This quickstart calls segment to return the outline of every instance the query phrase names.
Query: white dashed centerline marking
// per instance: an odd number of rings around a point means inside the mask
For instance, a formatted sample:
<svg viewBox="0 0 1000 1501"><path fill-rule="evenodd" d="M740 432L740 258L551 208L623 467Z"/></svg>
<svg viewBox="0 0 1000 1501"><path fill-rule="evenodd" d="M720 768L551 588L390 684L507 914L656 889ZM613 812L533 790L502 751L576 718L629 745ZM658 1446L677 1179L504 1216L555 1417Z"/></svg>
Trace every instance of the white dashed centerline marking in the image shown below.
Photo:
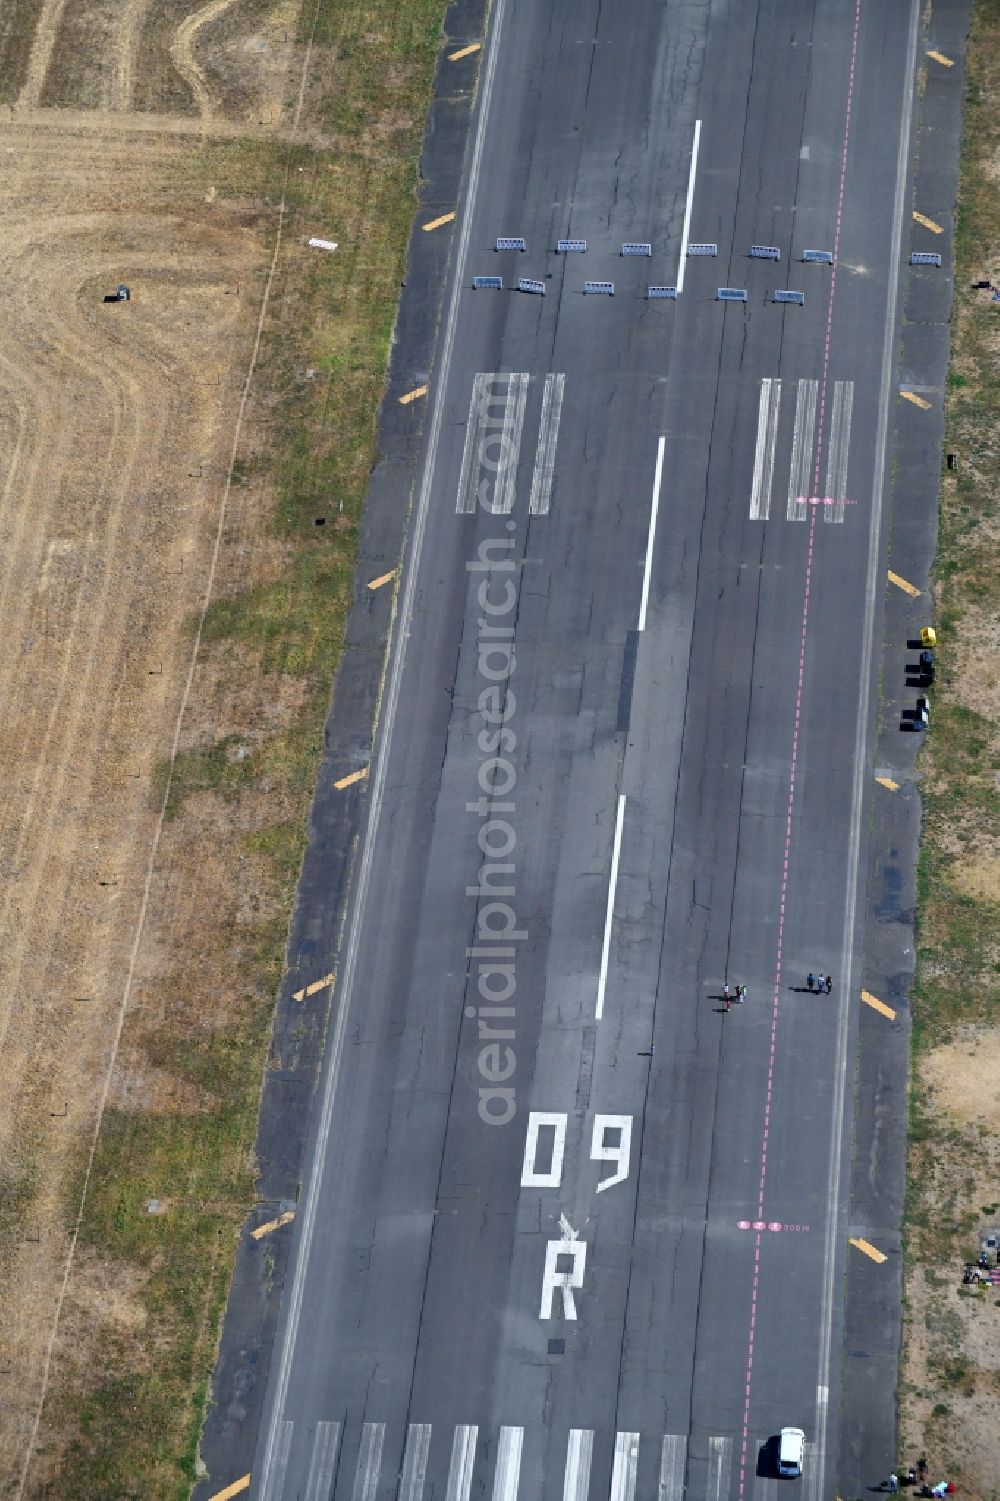
<svg viewBox="0 0 1000 1501"><path fill-rule="evenodd" d="M609 957L611 933L613 918L626 797L622 793L619 797L614 840L605 927L596 1003L595 1018L600 1021L603 1014Z"/></svg>
<svg viewBox="0 0 1000 1501"><path fill-rule="evenodd" d="M694 193L702 122L697 119L695 126L686 202L676 286L678 293L683 291Z"/></svg>

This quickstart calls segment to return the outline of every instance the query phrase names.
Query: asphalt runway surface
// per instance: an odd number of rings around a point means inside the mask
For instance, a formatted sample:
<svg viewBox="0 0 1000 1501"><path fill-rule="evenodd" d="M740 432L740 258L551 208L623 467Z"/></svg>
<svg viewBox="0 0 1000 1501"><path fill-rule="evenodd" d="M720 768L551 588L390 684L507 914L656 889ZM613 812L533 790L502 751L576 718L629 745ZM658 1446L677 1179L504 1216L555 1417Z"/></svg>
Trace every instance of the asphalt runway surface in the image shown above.
<svg viewBox="0 0 1000 1501"><path fill-rule="evenodd" d="M398 637L383 687L368 820L346 921L312 1151L252 1474L255 1497L350 1501L539 1497L721 1501L777 1494L769 1438L790 1423L806 1431L805 1497L835 1494L851 1118L877 617L883 582L883 533L918 18L917 5L494 0L455 239L400 593ZM808 972L834 976L830 995L805 990ZM725 1009L725 984L746 984L747 1002ZM802 291L803 305L774 303L776 289ZM473 276L501 277L502 289L472 290ZM498 237L523 237L526 249L493 249ZM680 288L678 297L648 298L649 285Z"/></svg>

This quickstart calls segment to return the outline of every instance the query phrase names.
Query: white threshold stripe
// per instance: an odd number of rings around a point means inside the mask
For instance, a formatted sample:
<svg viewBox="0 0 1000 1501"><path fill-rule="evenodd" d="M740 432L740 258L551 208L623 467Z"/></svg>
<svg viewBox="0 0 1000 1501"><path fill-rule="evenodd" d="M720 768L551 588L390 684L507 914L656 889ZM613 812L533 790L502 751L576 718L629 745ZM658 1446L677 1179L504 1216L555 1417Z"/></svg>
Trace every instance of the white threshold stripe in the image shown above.
<svg viewBox="0 0 1000 1501"><path fill-rule="evenodd" d="M788 520L805 520L807 513L806 500L810 479L817 412L819 382L815 379L800 379L798 383L793 435L786 516Z"/></svg>
<svg viewBox="0 0 1000 1501"><path fill-rule="evenodd" d="M706 1501L728 1501L729 1493L729 1481L732 1458L733 1440L729 1437L711 1437L709 1441L709 1462Z"/></svg>
<svg viewBox="0 0 1000 1501"><path fill-rule="evenodd" d="M823 507L824 521L828 523L842 523L844 519L844 503L847 493L847 476L854 388L854 381L835 381L834 387L830 442L828 456L825 498L834 502Z"/></svg>
<svg viewBox="0 0 1000 1501"><path fill-rule="evenodd" d="M645 629L654 545L656 531L665 447L665 436L660 436L658 443L647 544L638 626L640 633Z"/></svg>
<svg viewBox="0 0 1000 1501"><path fill-rule="evenodd" d="M400 1501L421 1501L427 1466L432 1428L432 1424L409 1424L403 1466L398 1496Z"/></svg>
<svg viewBox="0 0 1000 1501"><path fill-rule="evenodd" d="M586 1501L589 1491L594 1435L593 1429L571 1429L568 1438L563 1493L563 1501Z"/></svg>
<svg viewBox="0 0 1000 1501"><path fill-rule="evenodd" d="M378 1487L385 1430L385 1424L368 1422L363 1425L361 1442L352 1496L352 1501L373 1501Z"/></svg>
<svg viewBox="0 0 1000 1501"><path fill-rule="evenodd" d="M493 1501L516 1501L518 1491L524 1432L523 1427L511 1426L503 1426L500 1430L493 1490L492 1495Z"/></svg>
<svg viewBox="0 0 1000 1501"><path fill-rule="evenodd" d="M499 465L491 510L495 514L509 514L514 505L517 472L530 376L527 372L514 372L509 376L507 406L504 419L502 461Z"/></svg>
<svg viewBox="0 0 1000 1501"><path fill-rule="evenodd" d="M332 1490L341 1426L339 1422L319 1421L316 1426L313 1448L304 1501L330 1501Z"/></svg>
<svg viewBox="0 0 1000 1501"><path fill-rule="evenodd" d="M609 890L601 962L598 983L595 1017L599 1021L603 1015L615 899L626 798L624 794L620 794L618 802L609 886Z"/></svg>
<svg viewBox="0 0 1000 1501"><path fill-rule="evenodd" d="M696 119L694 134L686 202L676 286L678 293L683 291L694 193L702 122Z"/></svg>
<svg viewBox="0 0 1000 1501"><path fill-rule="evenodd" d="M450 1466L445 1501L468 1501L470 1493L475 1462L478 1427L474 1425L457 1425L454 1433Z"/></svg>
<svg viewBox="0 0 1000 1501"><path fill-rule="evenodd" d="M763 378L760 384L759 410L750 507L750 519L768 520L769 516L781 391L781 379Z"/></svg>
<svg viewBox="0 0 1000 1501"><path fill-rule="evenodd" d="M636 1432L617 1432L616 1436L610 1496L610 1501L634 1501L636 1486L640 1433Z"/></svg>
<svg viewBox="0 0 1000 1501"><path fill-rule="evenodd" d="M663 1435L658 1492L658 1501L683 1501L687 1448L687 1435L669 1435Z"/></svg>
<svg viewBox="0 0 1000 1501"><path fill-rule="evenodd" d="M549 514L559 427L564 394L565 378L564 373L549 373L544 377L541 416L535 463L529 501L529 513L539 515Z"/></svg>
<svg viewBox="0 0 1000 1501"><path fill-rule="evenodd" d="M484 434L487 400L496 377L494 373L477 372L474 376L456 499L456 513L461 514L473 514L476 509L476 497L475 482L479 467L479 446Z"/></svg>

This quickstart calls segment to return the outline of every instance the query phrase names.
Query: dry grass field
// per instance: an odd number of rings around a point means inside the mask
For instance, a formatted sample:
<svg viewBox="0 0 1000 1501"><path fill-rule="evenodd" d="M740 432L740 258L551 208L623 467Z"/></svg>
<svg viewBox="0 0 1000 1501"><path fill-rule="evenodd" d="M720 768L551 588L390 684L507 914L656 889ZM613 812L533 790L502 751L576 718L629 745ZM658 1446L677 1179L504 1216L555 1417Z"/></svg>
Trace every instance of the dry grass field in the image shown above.
<svg viewBox="0 0 1000 1501"><path fill-rule="evenodd" d="M4 1061L0 1125L0 1496L143 1498L186 1495L238 1227L253 1197L253 1138L261 1070L328 695L349 594L352 561L413 198L419 142L444 4L418 0L405 9L379 1L242 0L12 0L0 9L0 662L3 795L0 804L0 1040ZM336 261L305 247L316 232L342 241ZM318 534L312 522L336 498L334 524ZM131 287L130 302L104 303L119 282Z"/></svg>

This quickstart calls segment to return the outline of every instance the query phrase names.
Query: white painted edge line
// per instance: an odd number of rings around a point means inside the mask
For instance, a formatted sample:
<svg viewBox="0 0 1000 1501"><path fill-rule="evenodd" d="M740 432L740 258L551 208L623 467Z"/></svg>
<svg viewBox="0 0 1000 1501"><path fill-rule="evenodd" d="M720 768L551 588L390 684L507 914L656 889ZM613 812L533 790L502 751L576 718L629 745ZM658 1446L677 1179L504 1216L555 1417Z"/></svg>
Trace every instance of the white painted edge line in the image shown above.
<svg viewBox="0 0 1000 1501"><path fill-rule="evenodd" d="M659 436L651 508L638 627L641 633L645 628L653 552L657 522L663 463L665 448L665 436Z"/></svg>
<svg viewBox="0 0 1000 1501"><path fill-rule="evenodd" d="M895 329L906 180L915 76L920 0L912 0L898 153L892 240L889 263L893 270L888 287L869 536L866 588L867 607L863 627L861 686L856 717L851 818L844 909L844 934L841 963L845 983L840 987L834 1077L834 1096L827 1192L828 1211L824 1237L821 1316L816 1401L817 1462L812 1472L816 1477L814 1495L822 1496L827 1446L827 1428L832 1367L832 1331L836 1264L840 1240L840 1185L842 1165L849 1025L852 1011L847 980L851 973L860 873L861 822L867 777L866 742L870 711L875 602L880 586L879 558L890 399L890 381L896 354Z"/></svg>
<svg viewBox="0 0 1000 1501"><path fill-rule="evenodd" d="M683 290L691 219L702 123L701 120L696 120L695 125L684 220L683 224L679 266L676 281L676 288L679 295Z"/></svg>
<svg viewBox="0 0 1000 1501"><path fill-rule="evenodd" d="M605 927L595 1013L595 1019L600 1020L603 1014L613 917L626 798L625 794L619 794L613 849Z"/></svg>
<svg viewBox="0 0 1000 1501"><path fill-rule="evenodd" d="M278 1421L286 1399L305 1286L311 1242L315 1232L320 1171L329 1139L362 925L388 767L388 751L398 703L409 630L416 599L419 564L433 487L436 452L443 420L444 398L456 332L458 310L464 283L472 221L507 0L494 0L492 33L482 76L482 95L456 252L455 268L439 367L440 379L435 383L419 497L414 512L410 557L399 604L399 619L392 659L387 674L384 715L370 788L370 810L344 948L339 1007L331 1037L316 1137L303 1195L300 1234L289 1295L287 1321L283 1330L261 1467L261 1492L265 1495L269 1472L273 1468Z"/></svg>

